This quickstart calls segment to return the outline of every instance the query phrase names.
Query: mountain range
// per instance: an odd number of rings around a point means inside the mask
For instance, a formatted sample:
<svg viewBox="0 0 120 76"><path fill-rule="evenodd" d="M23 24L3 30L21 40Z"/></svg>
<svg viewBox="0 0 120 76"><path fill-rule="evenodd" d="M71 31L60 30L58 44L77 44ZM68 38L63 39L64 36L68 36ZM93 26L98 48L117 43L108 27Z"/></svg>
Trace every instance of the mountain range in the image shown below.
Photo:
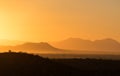
<svg viewBox="0 0 120 76"><path fill-rule="evenodd" d="M113 39L108 38L106 39L92 41L90 40L86 40L78 38L69 38L67 39L62 41L56 42L51 43L52 45L58 48L66 49L73 50L80 50L95 51L120 51L120 43L117 41Z"/></svg>
<svg viewBox="0 0 120 76"><path fill-rule="evenodd" d="M96 53L98 54L102 53L103 54L108 53L106 54L110 53L111 54L116 53L116 54L120 53L120 43L117 41L113 39L107 38L109 39L96 40L94 41L81 39L79 38L69 38L67 39L62 41L56 42L42 42L38 43L30 42L25 43L11 46L1 45L0 47L0 51L2 52L10 50L17 51L27 52L34 53L63 53L63 54L67 53L72 54L76 53L77 54L82 53L87 54L85 53L90 54Z"/></svg>

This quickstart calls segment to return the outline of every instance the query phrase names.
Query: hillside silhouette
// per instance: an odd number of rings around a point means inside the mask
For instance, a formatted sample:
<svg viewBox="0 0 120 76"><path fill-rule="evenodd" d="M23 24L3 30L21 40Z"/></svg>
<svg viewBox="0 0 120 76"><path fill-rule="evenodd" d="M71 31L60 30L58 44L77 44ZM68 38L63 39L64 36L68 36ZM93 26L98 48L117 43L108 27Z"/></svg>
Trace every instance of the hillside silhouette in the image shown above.
<svg viewBox="0 0 120 76"><path fill-rule="evenodd" d="M58 53L62 51L62 50L59 49L54 47L47 43L46 42L34 43L28 42L30 43L25 43L20 45L12 46L0 46L0 50L4 50L5 51L9 49L17 51L31 52L34 53Z"/></svg>
<svg viewBox="0 0 120 76"><path fill-rule="evenodd" d="M6 53L0 53L0 75L3 76L74 76L72 75L76 73L75 69L72 68L68 66L61 64L60 64L56 62L52 62L54 61L44 58L43 58L39 56L25 53L17 53L13 52L10 52Z"/></svg>
<svg viewBox="0 0 120 76"><path fill-rule="evenodd" d="M119 76L120 74L120 60L109 60L93 59L51 59L43 58L37 55L35 55L24 53L20 53L22 52L17 53L9 51L9 52L4 53L0 53L0 75L3 76Z"/></svg>
<svg viewBox="0 0 120 76"><path fill-rule="evenodd" d="M113 39L107 38L109 39L97 40L93 41L81 39L79 38L69 38L67 39L62 41L51 43L53 46L64 49L75 50L81 50L96 51L120 51L120 43L117 41Z"/></svg>

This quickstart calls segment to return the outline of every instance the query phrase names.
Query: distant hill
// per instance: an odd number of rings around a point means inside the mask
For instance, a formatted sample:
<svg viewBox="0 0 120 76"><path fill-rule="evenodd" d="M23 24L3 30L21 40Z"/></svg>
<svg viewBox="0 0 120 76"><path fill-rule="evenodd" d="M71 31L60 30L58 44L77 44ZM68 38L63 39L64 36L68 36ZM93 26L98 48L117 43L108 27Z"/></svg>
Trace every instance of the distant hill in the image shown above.
<svg viewBox="0 0 120 76"><path fill-rule="evenodd" d="M59 49L54 47L49 44L45 42L37 43L32 43L28 42L30 43L25 43L20 45L12 46L0 46L0 50L5 50L3 51L8 50L20 51L29 52L33 52L36 53L34 52L39 53L58 53L62 51L62 50Z"/></svg>
<svg viewBox="0 0 120 76"><path fill-rule="evenodd" d="M3 45L5 46L1 45L0 47L0 51L3 52L8 50L19 51L27 52L36 53L50 53L59 54L57 53L62 54L60 53L65 54L120 54L120 43L117 41L113 39L105 39L92 41L88 40L86 40L78 38L70 38L62 41L51 43L44 42L36 43L30 42L17 45L9 46Z"/></svg>
<svg viewBox="0 0 120 76"><path fill-rule="evenodd" d="M117 41L113 39L106 39L93 41L81 39L79 38L70 38L62 41L51 43L53 46L64 49L75 50L81 50L96 51L120 51L120 43Z"/></svg>

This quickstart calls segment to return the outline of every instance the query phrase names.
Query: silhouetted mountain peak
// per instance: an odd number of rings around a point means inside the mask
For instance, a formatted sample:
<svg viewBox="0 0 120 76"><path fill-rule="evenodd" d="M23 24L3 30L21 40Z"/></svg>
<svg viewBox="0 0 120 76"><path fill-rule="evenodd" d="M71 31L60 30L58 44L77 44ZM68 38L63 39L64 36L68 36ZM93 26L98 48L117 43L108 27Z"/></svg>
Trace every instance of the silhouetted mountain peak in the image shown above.
<svg viewBox="0 0 120 76"><path fill-rule="evenodd" d="M115 40L110 38L105 38L107 39L97 40L93 42L95 43L99 43L106 44L104 43L109 44L118 44L119 46L120 43L119 42Z"/></svg>
<svg viewBox="0 0 120 76"><path fill-rule="evenodd" d="M20 46L48 46L53 47L51 45L46 42L35 43L30 42L26 43L25 43Z"/></svg>
<svg viewBox="0 0 120 76"><path fill-rule="evenodd" d="M73 41L71 42L75 41L73 42L77 41L75 42L82 41L87 41L92 42L89 40L87 40L79 38L71 38L73 37L69 38L63 41Z"/></svg>
<svg viewBox="0 0 120 76"><path fill-rule="evenodd" d="M73 44L76 44L76 46L79 45L84 45L86 43L91 43L92 41L79 38L69 38L65 40L64 40L58 43L62 43L66 44L71 45L71 48Z"/></svg>
<svg viewBox="0 0 120 76"><path fill-rule="evenodd" d="M117 41L113 39L109 38L98 40L93 41L81 39L79 38L68 38L68 39L58 42L54 44L52 44L59 48L65 49L76 50L103 50L101 51L106 50L115 51L116 50L120 50L120 43Z"/></svg>
<svg viewBox="0 0 120 76"><path fill-rule="evenodd" d="M38 43L28 42L29 43L20 44L22 45L13 46L13 49L11 50L16 50L20 51L19 50L24 51L28 51L31 52L29 51L38 52L43 52L41 53L45 52L43 53L52 52L58 52L59 49L56 48L52 46L46 42L42 42ZM10 47L10 49L11 49L11 48Z"/></svg>

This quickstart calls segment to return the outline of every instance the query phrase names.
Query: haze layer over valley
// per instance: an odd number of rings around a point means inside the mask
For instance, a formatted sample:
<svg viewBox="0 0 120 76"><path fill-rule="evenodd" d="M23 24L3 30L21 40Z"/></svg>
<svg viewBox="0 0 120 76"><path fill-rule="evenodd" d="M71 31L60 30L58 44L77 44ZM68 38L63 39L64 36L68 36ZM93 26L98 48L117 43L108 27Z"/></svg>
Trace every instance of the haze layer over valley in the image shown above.
<svg viewBox="0 0 120 76"><path fill-rule="evenodd" d="M108 38L106 39L96 40L94 41L81 39L79 38L69 38L67 39L62 41L54 42L37 42L39 43L35 42L22 42L18 44L17 43L16 41L8 41L10 40L5 41L3 41L8 43L15 44L13 45L8 44L10 45L9 46L7 45L2 45L2 43L0 43L1 44L0 49L1 52L8 51L8 50L19 51L23 52L38 53L47 53L62 54L120 54L120 43L117 41L113 39Z"/></svg>

